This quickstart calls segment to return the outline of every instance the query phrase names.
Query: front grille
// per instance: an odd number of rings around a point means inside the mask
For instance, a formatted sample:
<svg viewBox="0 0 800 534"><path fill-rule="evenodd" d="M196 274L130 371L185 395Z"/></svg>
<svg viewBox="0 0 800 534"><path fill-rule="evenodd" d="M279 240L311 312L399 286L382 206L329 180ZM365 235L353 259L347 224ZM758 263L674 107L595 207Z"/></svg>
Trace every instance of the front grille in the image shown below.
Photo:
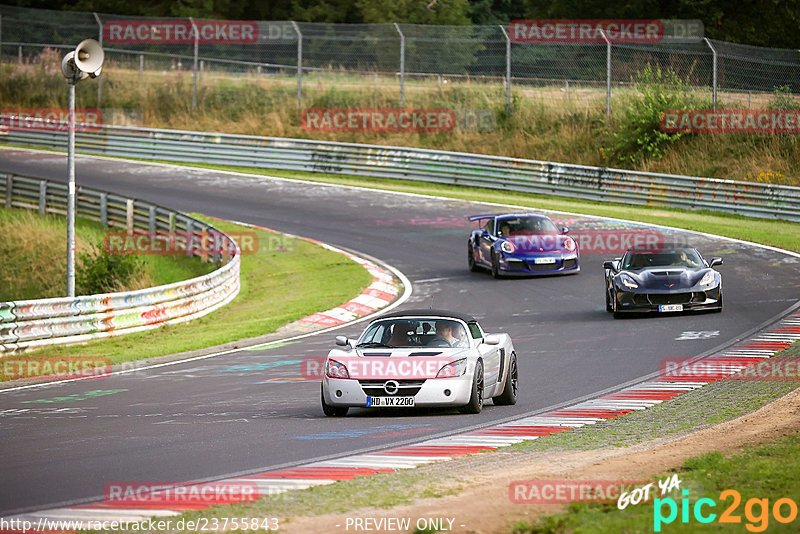
<svg viewBox="0 0 800 534"><path fill-rule="evenodd" d="M686 304L692 301L692 292L687 293L661 294L649 294L648 297L651 304L656 305L679 304Z"/></svg>
<svg viewBox="0 0 800 534"><path fill-rule="evenodd" d="M537 264L532 261L527 262L528 266L528 270L533 271L549 271L558 270L560 261L557 259L556 263L546 264Z"/></svg>
<svg viewBox="0 0 800 534"><path fill-rule="evenodd" d="M417 394L425 382L425 380L395 380L398 384L398 391L393 396L413 396ZM360 380L359 382L365 394L369 396L388 396L389 394L385 391L384 386L387 380Z"/></svg>

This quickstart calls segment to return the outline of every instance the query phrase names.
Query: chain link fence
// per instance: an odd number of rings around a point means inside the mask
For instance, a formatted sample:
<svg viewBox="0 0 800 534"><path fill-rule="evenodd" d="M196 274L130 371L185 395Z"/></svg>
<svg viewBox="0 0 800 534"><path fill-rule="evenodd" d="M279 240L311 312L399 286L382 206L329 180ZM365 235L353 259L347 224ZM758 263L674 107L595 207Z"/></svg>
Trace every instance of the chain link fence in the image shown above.
<svg viewBox="0 0 800 534"><path fill-rule="evenodd" d="M800 50L762 48L706 39L695 42L663 42L655 44L589 43L521 43L510 38L506 26L434 26L403 24L335 24L282 21L214 21L186 19L152 19L103 14L0 6L0 58L5 64L33 62L45 47L71 51L79 41L91 37L100 41L106 51L106 68L130 69L142 75L155 72L175 72L190 75L193 85L192 106L197 106L197 88L206 76L253 76L296 86L298 106L311 104L307 95L324 82L340 87L396 88L398 106L408 105L410 94L466 84L484 86L490 95L510 107L513 95L525 98L576 100L612 112L614 95L622 93L646 66L673 71L694 90L708 94L715 108L722 92L727 106L763 107L775 89L800 94ZM142 24L146 30L161 25L159 39L132 32ZM97 107L102 105L104 85L101 77L97 90ZM195 28L193 43L182 29Z"/></svg>

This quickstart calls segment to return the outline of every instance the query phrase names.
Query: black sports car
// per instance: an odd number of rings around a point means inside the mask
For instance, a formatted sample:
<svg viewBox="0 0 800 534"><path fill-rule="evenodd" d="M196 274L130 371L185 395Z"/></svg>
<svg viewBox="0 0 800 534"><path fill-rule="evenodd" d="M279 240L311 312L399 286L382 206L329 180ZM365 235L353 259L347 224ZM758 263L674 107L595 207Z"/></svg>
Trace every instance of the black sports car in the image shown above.
<svg viewBox="0 0 800 534"><path fill-rule="evenodd" d="M626 312L679 312L693 310L721 311L723 306L722 282L720 273L711 268L724 262L717 256L706 262L695 248L665 245L657 250L645 247L628 249L622 258L604 262L605 276L606 310L614 313L615 318Z"/></svg>

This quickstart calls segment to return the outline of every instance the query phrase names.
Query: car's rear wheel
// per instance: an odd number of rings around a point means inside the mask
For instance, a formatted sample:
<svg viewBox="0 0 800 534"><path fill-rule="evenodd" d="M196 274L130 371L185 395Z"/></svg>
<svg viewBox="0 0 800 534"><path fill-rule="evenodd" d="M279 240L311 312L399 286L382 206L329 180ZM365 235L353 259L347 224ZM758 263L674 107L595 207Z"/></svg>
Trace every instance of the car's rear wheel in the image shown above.
<svg viewBox="0 0 800 534"><path fill-rule="evenodd" d="M349 408L347 407L342 407L332 406L326 403L324 396L324 393L321 386L321 401L323 412L326 416L331 417L343 417L347 415Z"/></svg>
<svg viewBox="0 0 800 534"><path fill-rule="evenodd" d="M512 352L509 363L509 369L506 378L503 393L493 399L495 405L513 405L517 403L518 387L518 371L516 354Z"/></svg>
<svg viewBox="0 0 800 534"><path fill-rule="evenodd" d="M476 414L481 412L483 405L484 377L482 362L479 360L476 364L475 371L473 375L472 387L470 399L468 403L460 408L461 413Z"/></svg>
<svg viewBox="0 0 800 534"><path fill-rule="evenodd" d="M470 241L468 244L468 264L470 272L475 272L479 271L479 268L475 262L474 255L474 250L473 246Z"/></svg>
<svg viewBox="0 0 800 534"><path fill-rule="evenodd" d="M491 254L491 273L493 278L497 279L501 278L500 270L499 265L499 261L496 254L493 250Z"/></svg>

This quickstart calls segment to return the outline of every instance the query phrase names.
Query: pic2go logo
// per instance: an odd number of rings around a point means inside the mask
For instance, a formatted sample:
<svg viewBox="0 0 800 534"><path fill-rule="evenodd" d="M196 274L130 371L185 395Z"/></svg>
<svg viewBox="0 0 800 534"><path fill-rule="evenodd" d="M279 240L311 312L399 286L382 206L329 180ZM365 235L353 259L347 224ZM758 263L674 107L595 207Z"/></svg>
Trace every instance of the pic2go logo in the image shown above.
<svg viewBox="0 0 800 534"><path fill-rule="evenodd" d="M691 506L688 496L689 490L683 489L680 507L673 498L655 498L653 504L654 508L653 523L654 532L661 532L663 524L672 524L677 518L680 510L681 523L686 524L690 523L690 512L697 522L705 524L713 522L717 519L717 515L711 511L718 503L710 498L700 498ZM769 499L763 498L751 498L744 504L744 515L748 522L744 525L749 532L764 532L769 526L770 511L776 521L783 524L791 523L797 518L798 512L797 504L791 498L781 498L776 500L770 510ZM737 490L728 489L721 492L719 496L720 501L733 500L719 517L718 523L742 524L742 517L735 512L743 500Z"/></svg>

